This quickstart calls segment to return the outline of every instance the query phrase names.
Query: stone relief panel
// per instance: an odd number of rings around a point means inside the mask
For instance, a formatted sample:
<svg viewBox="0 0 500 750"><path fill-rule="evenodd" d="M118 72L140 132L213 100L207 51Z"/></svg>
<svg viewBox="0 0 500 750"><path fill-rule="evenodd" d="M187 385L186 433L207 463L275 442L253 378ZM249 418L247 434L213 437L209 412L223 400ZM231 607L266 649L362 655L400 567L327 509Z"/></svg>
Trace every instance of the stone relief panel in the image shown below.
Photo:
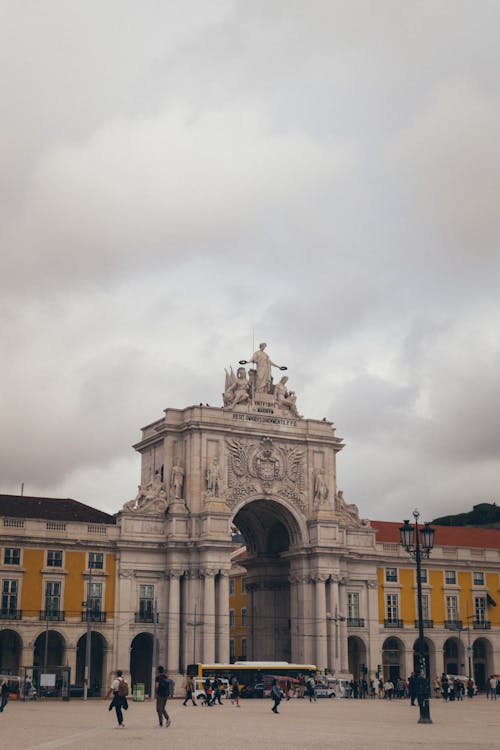
<svg viewBox="0 0 500 750"><path fill-rule="evenodd" d="M123 511L127 513L135 513L156 515L164 512L168 506L166 486L162 480L160 472L156 472L152 480L138 486L138 491L136 497L124 504Z"/></svg>
<svg viewBox="0 0 500 750"><path fill-rule="evenodd" d="M274 444L271 438L265 437L258 441L242 441L234 439L226 439L227 455L227 483L226 502L231 508L246 497L259 493L264 495L279 494L288 499L303 511L306 507L305 488L305 451L297 447Z"/></svg>

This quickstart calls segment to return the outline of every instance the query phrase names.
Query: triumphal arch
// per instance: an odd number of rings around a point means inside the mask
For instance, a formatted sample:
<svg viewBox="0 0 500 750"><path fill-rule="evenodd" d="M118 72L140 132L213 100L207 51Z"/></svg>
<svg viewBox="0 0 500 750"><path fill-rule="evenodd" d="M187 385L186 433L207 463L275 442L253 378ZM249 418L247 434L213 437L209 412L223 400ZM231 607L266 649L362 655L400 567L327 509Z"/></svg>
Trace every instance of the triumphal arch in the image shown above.
<svg viewBox="0 0 500 750"><path fill-rule="evenodd" d="M141 441L134 446L141 455L141 480L136 497L126 503L117 520L121 528L118 609L124 612L142 581L156 581L159 657L172 675L182 673L191 661L225 662L229 661L229 575L234 529L241 531L247 550L245 565L248 597L248 659L315 663L321 669L346 668L346 622L337 613L346 611L345 583L354 576L364 583L374 575L373 568L361 564L363 550L374 550L374 533L368 523L360 520L356 506L347 504L337 487L336 459L344 444L330 421L309 419L300 414L296 393L289 389L285 366L272 362L263 343L253 355L226 370L221 406L195 405L183 409L167 408L162 418L143 428ZM130 628L117 628L123 654L130 648ZM376 608L376 583L372 582L372 608Z"/></svg>

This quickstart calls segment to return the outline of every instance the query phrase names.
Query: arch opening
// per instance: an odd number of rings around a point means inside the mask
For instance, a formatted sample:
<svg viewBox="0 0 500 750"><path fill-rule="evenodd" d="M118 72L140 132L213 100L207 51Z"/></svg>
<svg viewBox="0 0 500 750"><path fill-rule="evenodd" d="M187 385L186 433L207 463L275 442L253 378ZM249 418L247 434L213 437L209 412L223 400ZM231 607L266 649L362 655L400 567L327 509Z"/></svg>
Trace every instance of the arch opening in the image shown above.
<svg viewBox="0 0 500 750"><path fill-rule="evenodd" d="M247 606L244 615L235 611L234 616L239 626L239 634L231 645L231 657L253 660L279 660L292 661L297 657L292 654L290 585L291 561L295 550L300 546L301 536L299 524L290 511L279 502L274 500L256 499L246 504L236 513L233 522L242 535L247 551L246 558L239 562L246 569L245 584L247 595Z"/></svg>

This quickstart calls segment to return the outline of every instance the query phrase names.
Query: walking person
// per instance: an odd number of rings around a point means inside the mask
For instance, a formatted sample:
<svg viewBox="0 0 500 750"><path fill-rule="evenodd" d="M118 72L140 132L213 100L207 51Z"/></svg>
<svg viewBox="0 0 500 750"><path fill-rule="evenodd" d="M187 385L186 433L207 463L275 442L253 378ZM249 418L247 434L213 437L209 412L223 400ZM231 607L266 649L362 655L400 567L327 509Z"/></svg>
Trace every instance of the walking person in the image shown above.
<svg viewBox="0 0 500 750"><path fill-rule="evenodd" d="M1 684L0 691L0 712L3 712L6 705L8 701L9 690L8 681L4 679Z"/></svg>
<svg viewBox="0 0 500 750"><path fill-rule="evenodd" d="M165 725L167 729L171 724L171 720L167 711L166 710L166 705L170 690L170 685L163 666L158 666L155 682L156 709L159 721L159 727L163 727L163 720L165 717Z"/></svg>
<svg viewBox="0 0 500 750"><path fill-rule="evenodd" d="M310 703L311 702L316 702L316 687L314 678L312 676L307 679L306 684L307 691Z"/></svg>
<svg viewBox="0 0 500 750"><path fill-rule="evenodd" d="M221 680L217 674L213 683L213 695L212 702L214 706L216 702L220 705L223 705L221 698Z"/></svg>
<svg viewBox="0 0 500 750"><path fill-rule="evenodd" d="M187 702L191 699L193 706L197 706L195 699L195 687L194 680L193 676L187 675L186 677L185 688L186 694L185 699L182 706L186 706Z"/></svg>
<svg viewBox="0 0 500 750"><path fill-rule="evenodd" d="M416 685L416 679L415 674L413 671L408 679L408 690L411 706L415 706L415 700L417 696Z"/></svg>
<svg viewBox="0 0 500 750"><path fill-rule="evenodd" d="M105 697L105 701L112 693L113 697L109 707L109 711L115 709L118 724L118 728L124 728L123 716L122 709L128 710L127 694L128 696L128 685L123 676L122 670L117 670L116 677L113 681Z"/></svg>
<svg viewBox="0 0 500 750"><path fill-rule="evenodd" d="M497 679L493 674L490 678L490 696L491 700L496 700L497 694Z"/></svg>
<svg viewBox="0 0 500 750"><path fill-rule="evenodd" d="M276 714L279 714L278 707L282 698L282 693L279 685L278 684L276 679L273 679L271 690L271 696L274 702L274 704L271 710Z"/></svg>
<svg viewBox="0 0 500 750"><path fill-rule="evenodd" d="M231 694L231 701L238 707L240 707L239 698L240 697L238 680L236 676L233 676L231 680L232 691Z"/></svg>

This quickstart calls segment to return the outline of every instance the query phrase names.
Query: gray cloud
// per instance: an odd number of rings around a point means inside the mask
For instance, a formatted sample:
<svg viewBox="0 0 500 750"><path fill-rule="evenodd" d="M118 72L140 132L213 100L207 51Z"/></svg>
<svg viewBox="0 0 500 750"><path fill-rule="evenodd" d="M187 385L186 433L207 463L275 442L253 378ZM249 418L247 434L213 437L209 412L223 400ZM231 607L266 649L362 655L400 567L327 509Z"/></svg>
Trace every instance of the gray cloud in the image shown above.
<svg viewBox="0 0 500 750"><path fill-rule="evenodd" d="M113 511L134 494L139 467L130 445L138 439L140 426L161 416L164 407L219 401L225 367L250 354L254 341L267 340L273 357L286 363L304 415L332 418L348 444L339 457L338 483L366 517L401 518L416 504L430 517L486 499L496 499L500 440L496 419L500 343L497 337L500 229L496 200L500 186L498 4L434 1L411 6L397 2L303 3L188 2L176 5L109 3L53 3L45 11L19 4L6 9L0 34L1 92L4 109L0 155L0 348L2 367L0 462L2 491L16 491L23 480L27 491L70 495Z"/></svg>

